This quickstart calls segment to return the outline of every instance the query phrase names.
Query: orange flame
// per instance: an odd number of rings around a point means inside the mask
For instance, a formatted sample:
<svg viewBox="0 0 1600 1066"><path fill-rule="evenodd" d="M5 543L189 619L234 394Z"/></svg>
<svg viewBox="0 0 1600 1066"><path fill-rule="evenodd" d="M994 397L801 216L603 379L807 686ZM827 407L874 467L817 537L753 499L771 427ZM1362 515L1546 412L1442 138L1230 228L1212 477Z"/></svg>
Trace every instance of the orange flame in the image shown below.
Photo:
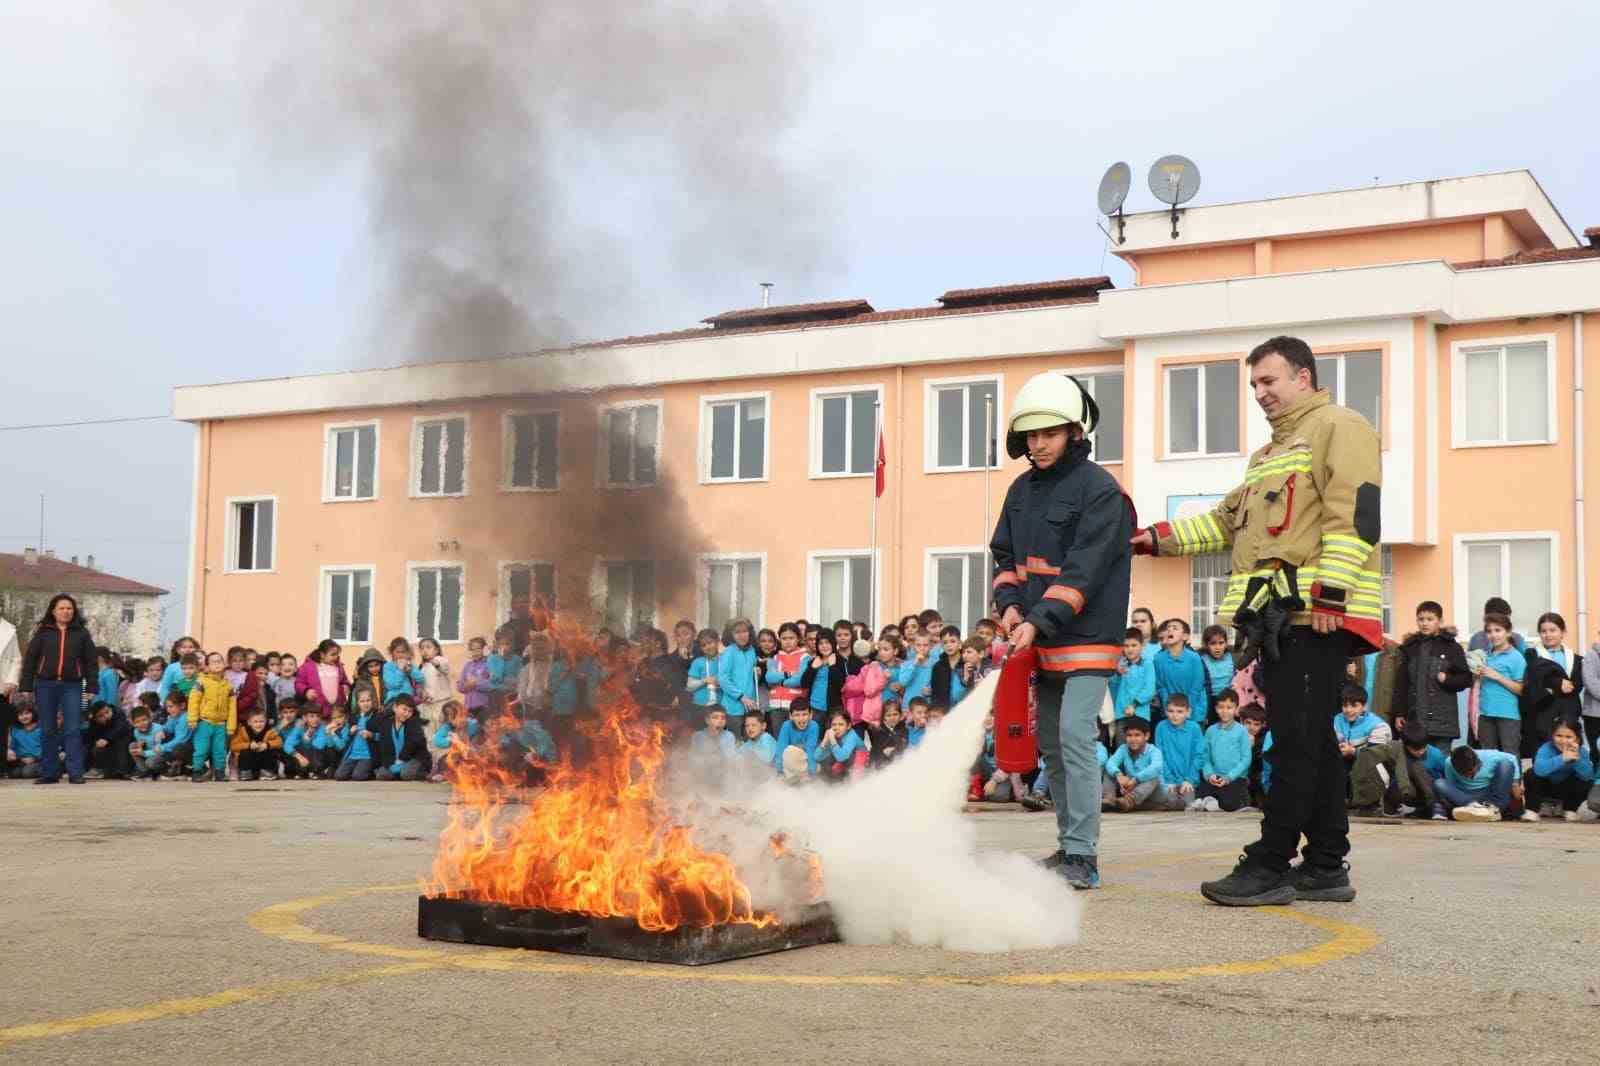
<svg viewBox="0 0 1600 1066"><path fill-rule="evenodd" d="M657 793L657 780L665 758L665 727L642 717L624 684L631 664L615 661L596 702L605 709L599 721L579 725L593 751L586 767L574 767L569 749L558 764L547 766L548 786L526 798L526 810L514 809L522 803L521 776L501 764L499 738L517 722L492 723L482 746L453 741L450 774L453 790L448 823L441 834L431 876L423 885L424 894L607 917L627 917L649 932L737 923L767 926L779 922L774 915L757 911L730 857L700 848L690 827L675 823ZM563 627L557 639L563 648L577 648L576 632Z"/></svg>

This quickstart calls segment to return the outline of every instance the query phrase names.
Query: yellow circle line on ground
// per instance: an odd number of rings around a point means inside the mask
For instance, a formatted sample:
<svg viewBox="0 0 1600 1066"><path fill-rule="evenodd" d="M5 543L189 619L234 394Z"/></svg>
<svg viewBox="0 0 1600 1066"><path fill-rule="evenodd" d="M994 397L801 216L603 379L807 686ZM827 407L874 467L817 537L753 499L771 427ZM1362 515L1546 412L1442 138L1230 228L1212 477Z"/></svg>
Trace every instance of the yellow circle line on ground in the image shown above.
<svg viewBox="0 0 1600 1066"><path fill-rule="evenodd" d="M784 984L793 986L988 985L1028 986L1074 984L1179 981L1205 977L1249 975L1320 966L1365 952L1381 942L1377 933L1367 928L1287 907L1262 908L1260 912L1326 931L1330 939L1306 949L1257 960L1151 970L1064 971L1032 974L903 976L892 974L834 975L804 974L748 974L664 966L621 966L601 961L545 961L519 957L517 953L488 948L469 953L358 942L306 926L300 919L312 910L361 895L418 891L414 882L337 891L271 905L251 914L248 924L266 936L343 952L400 960L387 965L337 974L289 979L47 1021L0 1028L0 1046L165 1018L193 1015L233 1005L450 967L485 972L514 972L701 981L728 984ZM1154 858L1131 864L1135 868L1217 857L1212 855L1190 854ZM1120 886L1112 891L1152 892L1186 898L1189 894Z"/></svg>

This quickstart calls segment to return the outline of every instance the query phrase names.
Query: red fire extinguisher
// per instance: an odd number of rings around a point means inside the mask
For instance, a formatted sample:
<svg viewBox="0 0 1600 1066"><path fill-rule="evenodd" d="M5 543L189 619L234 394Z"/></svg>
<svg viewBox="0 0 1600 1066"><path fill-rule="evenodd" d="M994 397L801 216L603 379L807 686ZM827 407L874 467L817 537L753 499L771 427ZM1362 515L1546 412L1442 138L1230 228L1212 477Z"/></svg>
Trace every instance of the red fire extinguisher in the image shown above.
<svg viewBox="0 0 1600 1066"><path fill-rule="evenodd" d="M1001 771L1012 773L1028 772L1038 765L1038 746L1035 718L1030 709L1031 684L1037 661L1036 649L1031 645L1019 651L1013 652L1003 665L993 704L996 767Z"/></svg>

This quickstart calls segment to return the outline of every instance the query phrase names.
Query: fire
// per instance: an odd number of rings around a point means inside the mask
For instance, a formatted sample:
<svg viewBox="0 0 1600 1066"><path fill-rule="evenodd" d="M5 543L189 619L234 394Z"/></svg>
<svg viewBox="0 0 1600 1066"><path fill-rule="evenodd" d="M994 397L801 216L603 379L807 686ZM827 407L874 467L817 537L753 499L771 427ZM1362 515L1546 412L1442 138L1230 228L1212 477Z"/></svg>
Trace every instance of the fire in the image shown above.
<svg viewBox="0 0 1600 1066"><path fill-rule="evenodd" d="M425 894L604 917L624 917L653 932L740 922L764 927L779 922L776 916L757 910L730 857L699 846L690 827L675 823L656 790L666 753L666 729L644 717L627 692L628 664L617 663L595 702L605 710L580 728L593 751L583 766L574 766L570 749L548 771L548 786L525 799L518 780L498 762L500 726L492 724L484 744L473 748L456 740L449 820L441 836ZM562 647L574 647L576 634L564 631L557 635ZM774 856L782 845L774 839Z"/></svg>

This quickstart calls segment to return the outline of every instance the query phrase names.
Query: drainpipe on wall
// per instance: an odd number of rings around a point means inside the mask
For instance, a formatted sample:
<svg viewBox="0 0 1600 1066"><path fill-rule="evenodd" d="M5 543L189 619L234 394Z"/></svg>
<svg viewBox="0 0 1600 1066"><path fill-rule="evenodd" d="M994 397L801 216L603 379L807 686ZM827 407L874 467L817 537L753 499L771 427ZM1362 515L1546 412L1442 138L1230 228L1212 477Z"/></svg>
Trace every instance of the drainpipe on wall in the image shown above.
<svg viewBox="0 0 1600 1066"><path fill-rule="evenodd" d="M1575 392L1574 410L1575 573L1577 584L1577 613L1578 635L1576 647L1581 649L1589 639L1589 630L1587 598L1585 498L1585 453L1584 354L1583 311L1572 314L1574 371L1573 376Z"/></svg>

